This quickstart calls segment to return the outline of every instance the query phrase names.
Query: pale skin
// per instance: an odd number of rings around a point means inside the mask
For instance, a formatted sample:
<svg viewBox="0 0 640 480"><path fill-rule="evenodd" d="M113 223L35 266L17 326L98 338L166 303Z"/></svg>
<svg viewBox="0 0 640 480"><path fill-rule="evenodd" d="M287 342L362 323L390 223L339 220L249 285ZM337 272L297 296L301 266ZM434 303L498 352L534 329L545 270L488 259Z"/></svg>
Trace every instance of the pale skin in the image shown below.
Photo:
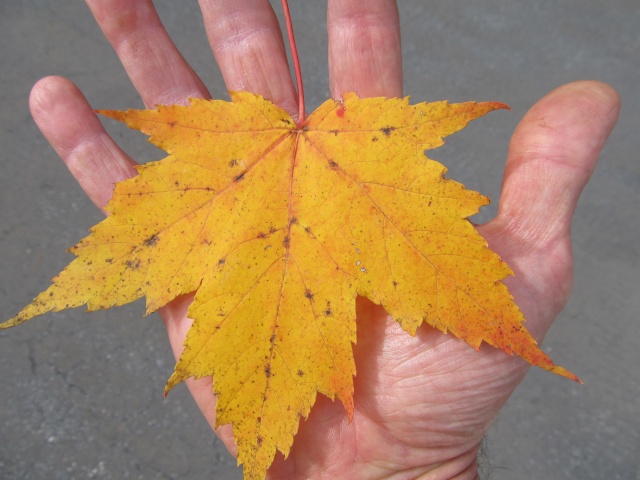
<svg viewBox="0 0 640 480"><path fill-rule="evenodd" d="M414 338L408 335L379 307L358 299L358 341L354 348L358 373L355 379L355 413L350 424L341 404L320 396L307 420L303 420L287 460L279 453L268 474L269 479L473 479L477 477L477 449L482 437L529 367L521 360L484 345L478 352L459 340L423 325ZM527 319L527 328L540 341L568 299L572 278L570 223L580 194L592 173L601 150L616 121L620 98L610 86L590 80L563 85L539 100L519 123L510 142L497 218L476 228L516 273L506 281ZM229 90L247 90L267 97L294 115L298 113L296 86L290 77L280 28L267 0L200 0L209 41ZM334 98L347 91L355 91L361 96L402 96L402 76L398 11L394 0L329 0L328 13L330 87ZM114 183L135 175L134 163L107 134L80 91L63 77L46 77L35 85L30 98L33 119L96 206L103 207L111 196ZM160 23L150 0L86 0L103 31L115 49L146 106L161 104L185 104L188 97L210 97L205 86L178 52ZM186 383L206 419L232 453L235 447L230 426L215 427L215 401L210 377ZM192 296L183 296L160 310L175 355L179 356L190 321L185 315Z"/></svg>

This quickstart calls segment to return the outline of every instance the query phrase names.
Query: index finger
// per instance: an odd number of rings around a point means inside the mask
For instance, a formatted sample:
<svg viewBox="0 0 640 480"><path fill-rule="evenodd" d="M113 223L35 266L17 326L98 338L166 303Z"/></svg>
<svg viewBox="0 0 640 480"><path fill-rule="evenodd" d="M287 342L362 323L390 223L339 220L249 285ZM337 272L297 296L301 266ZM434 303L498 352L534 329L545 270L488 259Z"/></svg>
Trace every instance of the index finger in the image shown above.
<svg viewBox="0 0 640 480"><path fill-rule="evenodd" d="M329 71L331 97L338 98L345 92L355 92L362 97L384 96L389 97L402 97L402 59L398 8L395 0L370 0L366 2L359 0L329 0L327 25L329 40Z"/></svg>

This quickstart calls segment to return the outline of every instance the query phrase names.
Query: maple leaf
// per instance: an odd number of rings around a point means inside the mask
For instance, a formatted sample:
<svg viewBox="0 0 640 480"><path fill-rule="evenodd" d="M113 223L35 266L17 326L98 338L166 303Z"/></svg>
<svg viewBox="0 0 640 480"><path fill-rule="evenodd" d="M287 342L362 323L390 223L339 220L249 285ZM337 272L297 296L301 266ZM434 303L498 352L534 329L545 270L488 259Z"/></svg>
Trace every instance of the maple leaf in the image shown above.
<svg viewBox="0 0 640 480"><path fill-rule="evenodd" d="M422 103L409 106L409 99L359 98L351 92L340 101L327 100L299 127L285 111L255 94L232 92L232 102L192 99L190 106L160 106L157 110L100 112L150 135L150 141L170 154L166 159L137 167L139 176L117 184L107 210L111 214L70 250L78 257L29 306L0 327L5 329L48 311L86 305L93 311L146 297L147 314L182 294L197 292L188 314L194 321L166 391L189 377L213 376L218 425L231 423L246 478L263 478L277 450L287 456L301 417L307 417L318 392L341 401L351 419L353 412L353 377L356 372L351 346L356 342L355 299L359 294L382 306L412 336L422 321L455 335L477 349L483 341L549 371L577 380L573 374L553 363L522 325L524 318L501 280L512 273L467 220L489 199L444 176L446 168L423 153L444 143L442 138L463 128L471 120L505 106L499 103Z"/></svg>

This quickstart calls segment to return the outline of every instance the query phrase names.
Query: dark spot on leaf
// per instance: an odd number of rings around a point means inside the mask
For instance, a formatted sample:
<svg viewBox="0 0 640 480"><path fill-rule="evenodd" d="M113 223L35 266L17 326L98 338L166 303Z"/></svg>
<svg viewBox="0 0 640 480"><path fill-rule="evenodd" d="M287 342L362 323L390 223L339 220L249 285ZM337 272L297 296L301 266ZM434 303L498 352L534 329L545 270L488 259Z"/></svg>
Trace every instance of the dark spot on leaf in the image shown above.
<svg viewBox="0 0 640 480"><path fill-rule="evenodd" d="M227 261L223 258L222 258L218 260L218 264L221 265L222 265Z"/></svg>
<svg viewBox="0 0 640 480"><path fill-rule="evenodd" d="M283 246L286 248L288 248L290 243L290 237L288 236L286 236L283 241Z"/></svg>
<svg viewBox="0 0 640 480"><path fill-rule="evenodd" d="M313 301L314 296L312 292L308 289L306 289L305 293L305 297L310 300Z"/></svg>
<svg viewBox="0 0 640 480"><path fill-rule="evenodd" d="M398 282L397 281L393 281L393 285L394 287L398 285Z"/></svg>
<svg viewBox="0 0 640 480"><path fill-rule="evenodd" d="M127 260L125 263L126 267L132 270L137 270L140 266L140 260L138 259L134 260Z"/></svg>
<svg viewBox="0 0 640 480"><path fill-rule="evenodd" d="M274 226L270 226L269 233L272 234L276 232L276 228Z"/></svg>
<svg viewBox="0 0 640 480"><path fill-rule="evenodd" d="M260 436L257 437L257 442L258 446L261 446L263 441L263 438Z"/></svg>
<svg viewBox="0 0 640 480"><path fill-rule="evenodd" d="M304 376L304 372L302 370L298 370L297 373L298 376L300 377Z"/></svg>
<svg viewBox="0 0 640 480"><path fill-rule="evenodd" d="M239 181L243 179L244 175L244 171L243 173L235 177L235 181Z"/></svg>
<svg viewBox="0 0 640 480"><path fill-rule="evenodd" d="M234 159L232 159L229 163L229 167L233 167L238 165L238 160Z"/></svg>
<svg viewBox="0 0 640 480"><path fill-rule="evenodd" d="M336 162L332 161L330 161L329 164L330 168L335 169L337 169L338 165Z"/></svg>
<svg viewBox="0 0 640 480"><path fill-rule="evenodd" d="M151 247L157 244L159 237L156 235L155 234L148 238L149 239L144 240L143 244L146 246Z"/></svg>
<svg viewBox="0 0 640 480"><path fill-rule="evenodd" d="M371 140L372 142L376 142L378 141L378 137L377 136L373 136Z"/></svg>
<svg viewBox="0 0 640 480"><path fill-rule="evenodd" d="M333 130L329 130L328 132L334 134L336 136L338 135L339 131L335 129L331 129Z"/></svg>
<svg viewBox="0 0 640 480"><path fill-rule="evenodd" d="M268 379L271 375L271 370L270 365L267 365L264 369L265 374Z"/></svg>
<svg viewBox="0 0 640 480"><path fill-rule="evenodd" d="M329 301L327 301L326 309L325 311L325 315L330 316L332 315L331 304L331 302Z"/></svg>
<svg viewBox="0 0 640 480"><path fill-rule="evenodd" d="M290 221L290 225L296 224L298 223L298 219L296 217L292 217Z"/></svg>
<svg viewBox="0 0 640 480"><path fill-rule="evenodd" d="M390 136L391 132L395 130L396 130L396 128L391 126L386 126L388 127L384 127L380 130L384 133L385 136Z"/></svg>
<svg viewBox="0 0 640 480"><path fill-rule="evenodd" d="M110 264L111 263L113 262L113 258L108 258L104 260L106 261L105 262Z"/></svg>

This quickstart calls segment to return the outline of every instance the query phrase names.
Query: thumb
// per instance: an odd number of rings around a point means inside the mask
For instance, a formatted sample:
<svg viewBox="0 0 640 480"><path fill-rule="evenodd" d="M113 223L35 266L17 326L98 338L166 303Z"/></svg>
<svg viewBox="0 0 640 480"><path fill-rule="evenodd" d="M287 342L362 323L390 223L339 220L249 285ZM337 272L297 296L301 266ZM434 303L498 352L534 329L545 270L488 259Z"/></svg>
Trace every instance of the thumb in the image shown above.
<svg viewBox="0 0 640 480"><path fill-rule="evenodd" d="M510 144L498 214L496 218L478 229L493 249L499 253L515 272L512 291L517 298L521 292L539 306L544 301L548 309L542 317L551 318L564 306L570 290L572 266L570 234L571 221L580 194L593 172L599 155L617 120L619 109L619 96L612 87L596 81L582 81L564 85L549 93L533 106L517 126Z"/></svg>
<svg viewBox="0 0 640 480"><path fill-rule="evenodd" d="M527 251L543 249L569 235L571 220L580 194L594 170L599 154L614 126L619 113L619 96L613 88L603 83L591 81L582 81L564 85L549 93L533 106L518 125L511 140L505 171L497 220L507 232L511 244L516 241L516 247Z"/></svg>

